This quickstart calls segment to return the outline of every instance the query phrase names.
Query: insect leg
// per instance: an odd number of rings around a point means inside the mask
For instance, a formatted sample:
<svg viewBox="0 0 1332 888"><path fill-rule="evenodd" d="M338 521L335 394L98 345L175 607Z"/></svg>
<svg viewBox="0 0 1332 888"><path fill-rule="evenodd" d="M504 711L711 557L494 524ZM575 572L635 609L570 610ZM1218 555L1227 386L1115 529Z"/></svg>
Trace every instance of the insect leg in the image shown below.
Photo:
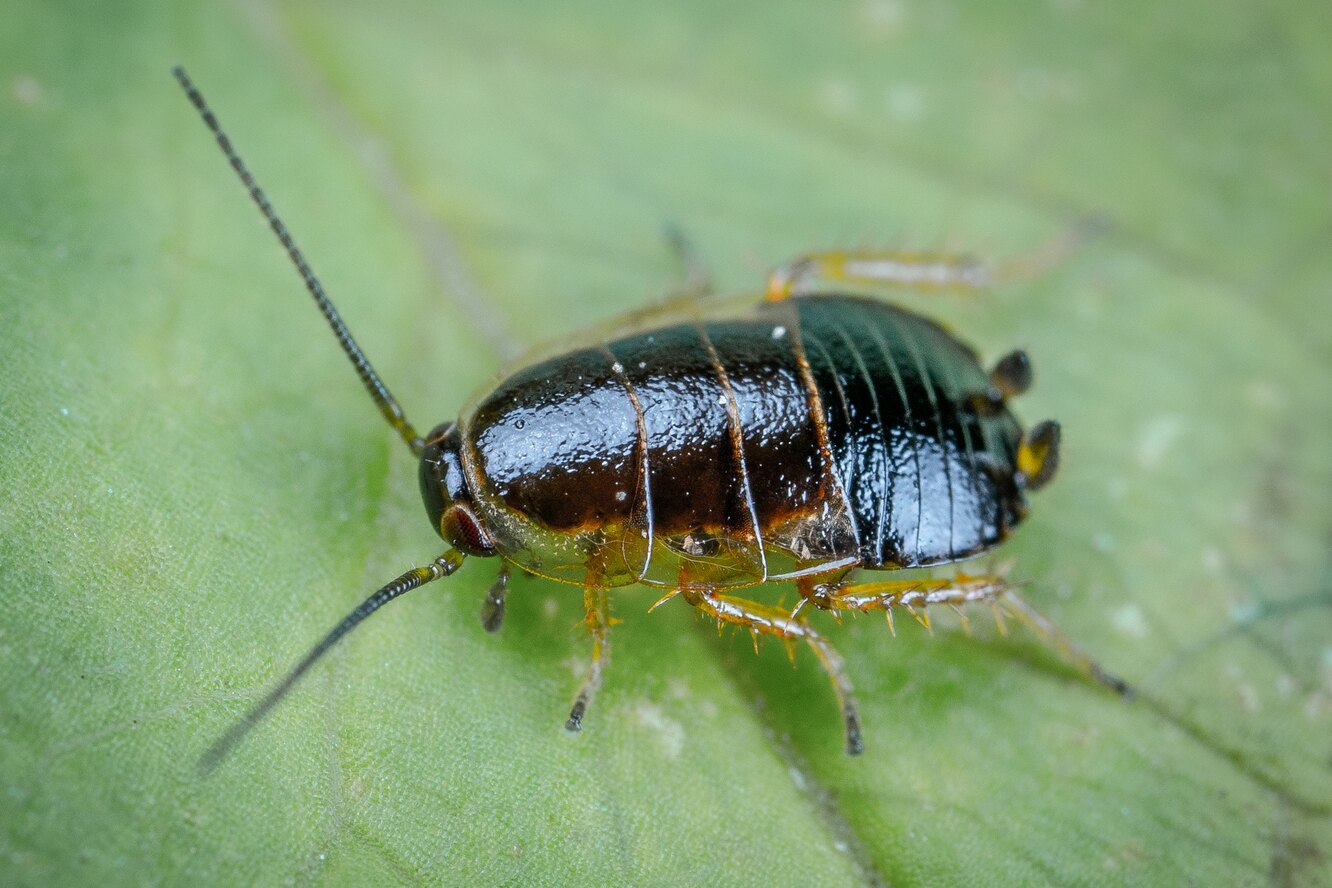
<svg viewBox="0 0 1332 888"><path fill-rule="evenodd" d="M746 627L752 632L772 635L786 640L802 639L808 643L828 675L836 695L844 719L847 754L858 755L864 750L858 713L850 680L846 674L844 661L829 642L804 621L779 609L748 600L721 595L706 589L686 588L681 592L688 603L717 619L721 623L730 623Z"/></svg>
<svg viewBox="0 0 1332 888"><path fill-rule="evenodd" d="M604 670L609 661L609 642L608 633L611 623L607 591L604 587L590 586L584 588L585 621L593 641L592 658L590 668L575 699L565 726L568 731L576 732L581 730L586 711L600 686Z"/></svg>
<svg viewBox="0 0 1332 888"><path fill-rule="evenodd" d="M1094 659L1082 650L1050 620L1032 607L1013 590L1008 590L1002 603L1014 616L1059 653L1062 658L1083 673L1127 699L1132 699L1135 693L1131 685L1122 679L1107 671Z"/></svg>
<svg viewBox="0 0 1332 888"><path fill-rule="evenodd" d="M857 250L853 251L829 251L806 254L776 269L769 278L765 295L769 301L780 301L807 291L815 282L842 282L906 288L928 292L980 290L991 285L995 269L976 258L966 255L880 250Z"/></svg>
<svg viewBox="0 0 1332 888"><path fill-rule="evenodd" d="M779 267L769 277L766 293L768 301L778 301L810 291L812 284L837 282L915 290L923 292L975 292L1004 282L1035 279L1062 263L1104 226L1099 220L1089 219L1068 228L1035 249L1004 262L990 263L966 254L901 250L837 250L809 253Z"/></svg>
<svg viewBox="0 0 1332 888"><path fill-rule="evenodd" d="M506 595L510 577L509 565L506 561L501 566L496 579L488 591L481 612L482 625L487 632L492 633L498 632L504 621Z"/></svg>
<svg viewBox="0 0 1332 888"><path fill-rule="evenodd" d="M809 600L818 607L835 612L884 610L891 626L892 608L906 608L916 620L929 629L928 607L946 605L956 608L975 602L986 602L996 608L996 617L1011 616L1017 619L1053 648L1064 660L1080 672L1125 697L1132 697L1133 691L1127 682L1108 672L1074 643L1050 620L1027 604L1003 578L992 575L973 576L961 574L952 578L871 582L845 585L833 584L817 587L809 594Z"/></svg>

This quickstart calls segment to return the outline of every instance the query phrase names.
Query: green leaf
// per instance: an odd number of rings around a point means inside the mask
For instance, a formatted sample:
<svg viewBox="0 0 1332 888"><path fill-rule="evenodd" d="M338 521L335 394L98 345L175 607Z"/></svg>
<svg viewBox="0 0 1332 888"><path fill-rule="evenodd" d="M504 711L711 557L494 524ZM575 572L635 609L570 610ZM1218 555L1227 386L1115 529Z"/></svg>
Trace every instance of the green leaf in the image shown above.
<svg viewBox="0 0 1332 888"><path fill-rule="evenodd" d="M13 884L404 882L471 884L1332 884L1332 386L1332 210L1332 37L1322 5L1159 4L747 4L266 4L244 1L169 10L148 3L3 5L0 57L0 623L0 883ZM1054 415L1065 428L1064 465L1020 534L1003 548L1036 605L1143 693L1127 705L1075 675L1030 635L966 637L946 617L933 640L907 621L894 640L877 618L823 626L846 658L862 704L867 754L847 759L828 683L806 652L792 671L779 645L718 636L677 601L647 616L648 590L617 590L613 666L580 737L560 728L587 651L576 590L518 578L502 635L485 635L477 613L494 568L482 560L384 610L335 651L211 778L195 773L196 757L331 624L376 586L441 549L417 501L416 466L375 414L288 266L168 74L176 61L191 68L363 343L418 425L451 419L512 353L648 302L678 275L659 231L676 222L698 243L724 289L757 291L766 268L809 248L867 242L1019 256L1096 215L1110 228L1048 274L975 298L899 296L992 356L1020 344L1034 357L1037 385L1018 408L1028 422Z"/></svg>

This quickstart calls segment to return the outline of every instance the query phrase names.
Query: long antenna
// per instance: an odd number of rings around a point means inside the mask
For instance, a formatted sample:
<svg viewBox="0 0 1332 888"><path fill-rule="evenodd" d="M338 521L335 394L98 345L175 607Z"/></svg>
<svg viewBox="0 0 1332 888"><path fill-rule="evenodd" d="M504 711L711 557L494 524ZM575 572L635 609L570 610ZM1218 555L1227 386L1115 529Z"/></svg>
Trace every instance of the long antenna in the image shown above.
<svg viewBox="0 0 1332 888"><path fill-rule="evenodd" d="M178 65L173 67L172 72L214 136L220 148L282 245L301 276L309 292L381 413L417 456L424 451L424 441L407 419L401 408L378 375L343 321L284 224L222 130L216 117L182 67Z"/></svg>
<svg viewBox="0 0 1332 888"><path fill-rule="evenodd" d="M239 742L277 705L312 666L340 640L364 620L387 603L407 592L455 572L464 560L462 553L451 549L428 565L411 570L395 579L369 597L350 613L301 659L291 671L240 719L233 724L199 759L198 768L204 774L211 773Z"/></svg>

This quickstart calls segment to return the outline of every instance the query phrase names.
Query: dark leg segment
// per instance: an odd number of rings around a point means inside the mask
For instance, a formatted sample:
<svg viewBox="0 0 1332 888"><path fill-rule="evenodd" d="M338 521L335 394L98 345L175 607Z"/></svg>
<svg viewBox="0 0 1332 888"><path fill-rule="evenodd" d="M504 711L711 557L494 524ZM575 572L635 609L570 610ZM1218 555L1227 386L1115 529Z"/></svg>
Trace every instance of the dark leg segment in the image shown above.
<svg viewBox="0 0 1332 888"><path fill-rule="evenodd" d="M1037 611L1010 589L1005 595L1003 603L1010 613L1055 649L1064 660L1089 677L1107 687L1126 699L1132 699L1135 692L1127 682L1104 669L1098 662L1080 648L1049 619Z"/></svg>
<svg viewBox="0 0 1332 888"><path fill-rule="evenodd" d="M482 625L488 633L497 633L502 626L505 614L505 607L507 588L510 578L509 564L505 562L501 567L495 581L489 589L481 611Z"/></svg>

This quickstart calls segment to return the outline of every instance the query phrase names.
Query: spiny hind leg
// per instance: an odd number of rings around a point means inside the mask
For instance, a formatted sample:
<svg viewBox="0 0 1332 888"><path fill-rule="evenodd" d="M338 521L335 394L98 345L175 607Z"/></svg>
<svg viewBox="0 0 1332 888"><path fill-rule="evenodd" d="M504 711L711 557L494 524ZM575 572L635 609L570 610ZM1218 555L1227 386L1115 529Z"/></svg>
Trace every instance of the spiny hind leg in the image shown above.
<svg viewBox="0 0 1332 888"><path fill-rule="evenodd" d="M708 589L694 587L675 590L662 601L681 594L688 603L718 620L719 624L729 623L747 628L754 636L756 646L759 633L781 638L788 646L788 651L793 656L791 645L794 640L803 640L809 644L829 678L837 698L844 721L847 753L854 756L863 752L863 743L858 713L850 680L846 674L844 661L831 644L803 620L782 610L749 600L722 595Z"/></svg>
<svg viewBox="0 0 1332 888"><path fill-rule="evenodd" d="M796 611L808 603L837 614L855 611L883 610L890 629L894 631L893 608L905 608L924 628L931 629L928 607L945 605L957 612L967 632L970 626L961 606L974 603L985 603L990 606L1001 633L1006 631L1004 617L1012 617L1022 623L1048 644L1068 663L1085 675L1126 697L1132 697L1133 690L1126 682L1107 671L1079 647L1049 619L1034 609L1001 576L960 574L954 577L855 583L835 583L816 586L805 583L799 587L803 598Z"/></svg>
<svg viewBox="0 0 1332 888"><path fill-rule="evenodd" d="M1006 261L990 263L968 254L903 250L833 250L808 253L779 267L769 277L766 292L768 301L779 301L811 291L812 285L846 283L929 292L978 292L1001 283L1037 278L1063 262L1100 229L1100 222L1088 219L1060 233L1035 249Z"/></svg>
<svg viewBox="0 0 1332 888"><path fill-rule="evenodd" d="M565 727L570 732L580 731L587 710L601 684L604 671L609 662L609 629L613 622L610 617L607 590L601 586L584 587L583 594L586 626L592 638L592 654L590 666L572 706Z"/></svg>

